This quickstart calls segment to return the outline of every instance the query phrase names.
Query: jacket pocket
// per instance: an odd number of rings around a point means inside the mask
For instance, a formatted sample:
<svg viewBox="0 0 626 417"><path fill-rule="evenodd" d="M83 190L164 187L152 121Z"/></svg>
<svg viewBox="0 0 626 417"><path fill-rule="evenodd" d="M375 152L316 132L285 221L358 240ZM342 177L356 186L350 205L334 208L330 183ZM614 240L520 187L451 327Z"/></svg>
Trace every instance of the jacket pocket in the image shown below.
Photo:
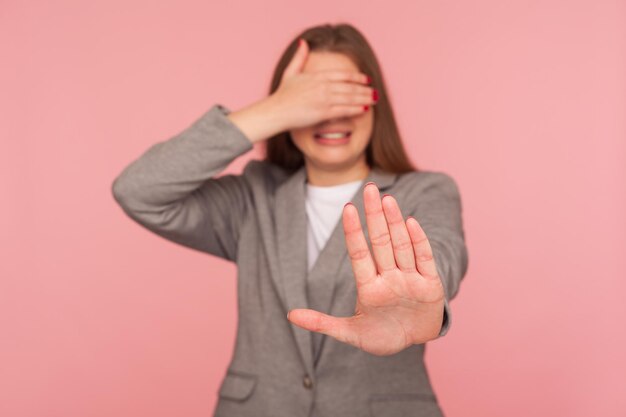
<svg viewBox="0 0 626 417"><path fill-rule="evenodd" d="M369 400L370 417L443 417L443 414L434 395L427 393L391 393L387 394L371 394Z"/></svg>
<svg viewBox="0 0 626 417"><path fill-rule="evenodd" d="M228 370L228 371L219 389L219 396L225 398L237 401L245 401L253 392L257 382L257 378L256 375L249 374L236 371Z"/></svg>

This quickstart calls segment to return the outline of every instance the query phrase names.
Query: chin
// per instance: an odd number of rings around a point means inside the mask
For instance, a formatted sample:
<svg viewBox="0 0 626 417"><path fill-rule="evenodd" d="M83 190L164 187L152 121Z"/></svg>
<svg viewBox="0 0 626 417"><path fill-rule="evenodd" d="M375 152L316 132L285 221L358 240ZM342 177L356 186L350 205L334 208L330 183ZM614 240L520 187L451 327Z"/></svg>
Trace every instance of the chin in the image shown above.
<svg viewBox="0 0 626 417"><path fill-rule="evenodd" d="M310 162L317 167L321 169L330 170L340 170L352 167L354 165L358 162L352 158L348 157L326 157L324 158L310 158Z"/></svg>

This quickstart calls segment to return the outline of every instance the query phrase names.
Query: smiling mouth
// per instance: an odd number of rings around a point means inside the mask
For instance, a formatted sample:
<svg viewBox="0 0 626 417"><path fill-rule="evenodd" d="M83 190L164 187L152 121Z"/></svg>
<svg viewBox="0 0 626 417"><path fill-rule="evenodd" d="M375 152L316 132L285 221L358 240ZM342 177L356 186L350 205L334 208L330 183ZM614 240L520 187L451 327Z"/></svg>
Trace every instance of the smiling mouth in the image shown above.
<svg viewBox="0 0 626 417"><path fill-rule="evenodd" d="M314 134L314 138L319 139L328 139L335 140L339 139L348 138L351 136L351 131L346 131L348 132L338 132L320 133L316 133Z"/></svg>
<svg viewBox="0 0 626 417"><path fill-rule="evenodd" d="M350 143L351 130L346 132L338 132L314 133L314 141L318 144L322 146L328 146L333 147L340 146L344 146Z"/></svg>

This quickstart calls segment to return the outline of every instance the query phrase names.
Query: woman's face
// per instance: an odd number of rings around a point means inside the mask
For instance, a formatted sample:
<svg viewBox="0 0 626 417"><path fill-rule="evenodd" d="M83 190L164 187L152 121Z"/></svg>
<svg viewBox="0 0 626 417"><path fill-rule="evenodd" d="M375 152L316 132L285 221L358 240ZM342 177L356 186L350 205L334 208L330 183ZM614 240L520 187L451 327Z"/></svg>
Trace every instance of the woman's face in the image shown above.
<svg viewBox="0 0 626 417"><path fill-rule="evenodd" d="M369 142L373 127L373 116L374 106L370 106L369 110L357 115L325 120L315 125L289 130L291 136L296 147L304 154L306 163L311 164L319 169L330 170L337 170L348 169L358 164L366 164L365 150ZM332 52L310 52L302 72L311 72L331 70L343 70L360 72L358 68L350 58L343 54ZM350 131L351 135L347 138L339 139L332 139L316 138L315 134L320 131L327 132L337 131L341 132Z"/></svg>

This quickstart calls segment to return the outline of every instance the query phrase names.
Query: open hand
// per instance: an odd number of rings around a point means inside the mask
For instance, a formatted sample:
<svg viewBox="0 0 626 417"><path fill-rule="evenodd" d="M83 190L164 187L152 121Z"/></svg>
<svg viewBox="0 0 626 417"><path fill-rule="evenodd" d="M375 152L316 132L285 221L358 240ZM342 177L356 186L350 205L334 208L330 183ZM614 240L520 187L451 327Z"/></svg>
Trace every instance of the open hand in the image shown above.
<svg viewBox="0 0 626 417"><path fill-rule="evenodd" d="M364 105L371 106L376 104L373 94L373 87L369 84L370 80L368 75L362 72L339 70L309 70L306 65L310 51L307 42L302 40L282 75L277 89L268 99L284 124L283 129L288 130L314 125L328 119L357 116L362 114L366 111Z"/></svg>
<svg viewBox="0 0 626 417"><path fill-rule="evenodd" d="M368 183L364 188L364 204L367 226L373 253L373 259L366 241L356 207L349 203L344 207L342 218L347 250L350 257L356 283L357 295L355 314L351 317L336 317L309 309L292 309L288 315L289 321L305 329L322 333L367 352L380 356L394 354L414 344L419 344L437 338L442 325L444 309L444 292L441 280L438 274L428 238L415 218L410 217L405 221L395 199L388 194L380 198L379 190L374 183Z"/></svg>

